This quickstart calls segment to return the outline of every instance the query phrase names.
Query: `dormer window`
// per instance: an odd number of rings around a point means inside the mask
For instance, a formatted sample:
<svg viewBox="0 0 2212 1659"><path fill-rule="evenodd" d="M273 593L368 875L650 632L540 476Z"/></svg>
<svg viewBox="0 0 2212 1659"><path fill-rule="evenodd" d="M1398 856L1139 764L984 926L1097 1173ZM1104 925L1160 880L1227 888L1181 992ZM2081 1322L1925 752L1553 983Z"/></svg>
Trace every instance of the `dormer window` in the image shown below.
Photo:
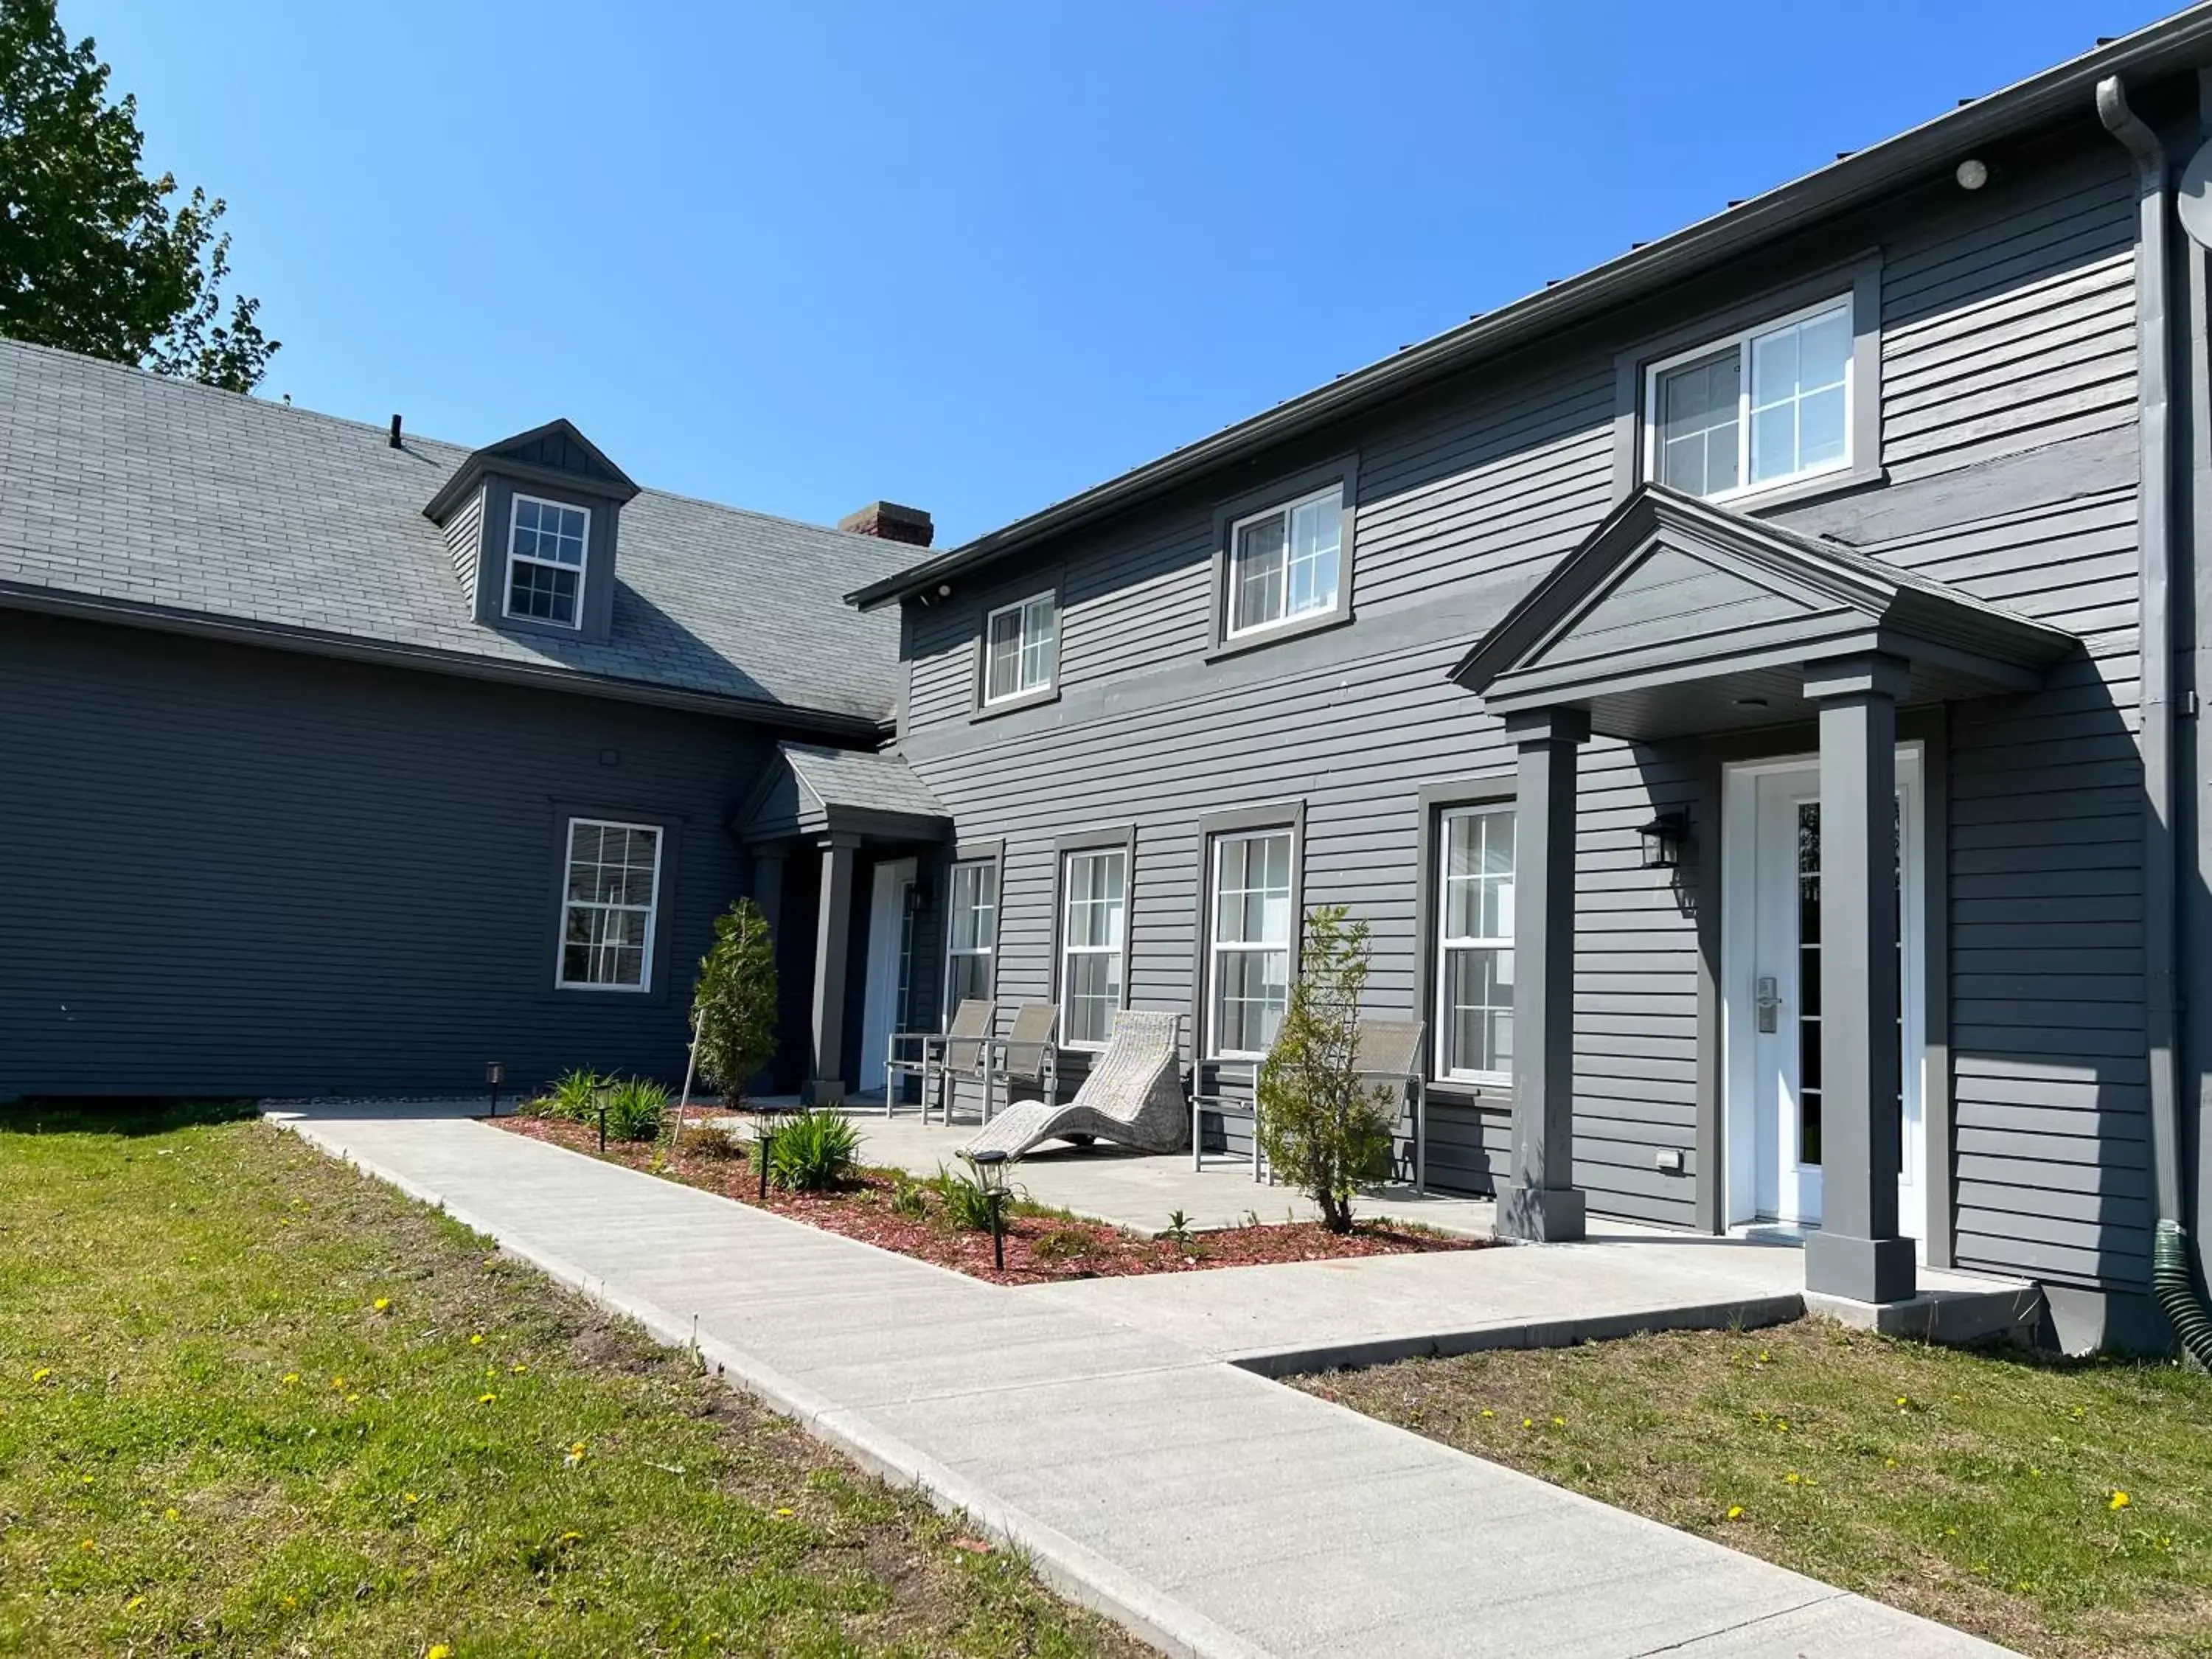
<svg viewBox="0 0 2212 1659"><path fill-rule="evenodd" d="M574 629L580 625L580 603L591 518L589 510L517 493L513 499L507 565L506 616Z"/></svg>

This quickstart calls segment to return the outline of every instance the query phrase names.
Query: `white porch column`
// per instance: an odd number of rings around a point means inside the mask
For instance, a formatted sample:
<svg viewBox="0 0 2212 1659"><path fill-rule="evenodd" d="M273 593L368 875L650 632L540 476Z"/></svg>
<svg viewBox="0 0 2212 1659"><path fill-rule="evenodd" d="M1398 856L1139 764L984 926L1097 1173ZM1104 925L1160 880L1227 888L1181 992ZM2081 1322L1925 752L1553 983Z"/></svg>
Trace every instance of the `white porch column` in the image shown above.
<svg viewBox="0 0 2212 1659"><path fill-rule="evenodd" d="M842 1071L848 952L859 836L833 833L821 842L821 878L811 1029L811 1069L803 1097L809 1105L834 1105L842 1103L847 1091Z"/></svg>
<svg viewBox="0 0 2212 1659"><path fill-rule="evenodd" d="M1822 1215L1820 1231L1807 1239L1806 1290L1872 1304L1907 1300L1916 1291L1915 1245L1900 1230L1899 1174L1902 1154L1901 1081L1898 1015L1900 991L1896 785L1897 703L1909 683L1909 665L1893 656L1872 654L1808 667L1804 695L1819 707L1820 799L1820 975L1822 1060Z"/></svg>
<svg viewBox="0 0 2212 1659"><path fill-rule="evenodd" d="M1510 1182L1498 1194L1495 1228L1498 1237L1530 1242L1571 1241L1584 1237L1584 1196L1573 1184L1572 1073L1577 755L1590 730L1586 712L1553 708L1507 717L1506 731L1518 750L1515 882L1512 1163Z"/></svg>

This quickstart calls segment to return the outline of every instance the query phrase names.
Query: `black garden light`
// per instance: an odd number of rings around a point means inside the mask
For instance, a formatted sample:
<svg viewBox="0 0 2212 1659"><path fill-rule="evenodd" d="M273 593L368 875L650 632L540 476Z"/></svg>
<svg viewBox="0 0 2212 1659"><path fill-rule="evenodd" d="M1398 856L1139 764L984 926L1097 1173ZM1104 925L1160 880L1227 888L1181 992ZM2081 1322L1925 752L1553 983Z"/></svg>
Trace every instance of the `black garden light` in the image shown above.
<svg viewBox="0 0 2212 1659"><path fill-rule="evenodd" d="M592 1091L598 1124L598 1145L599 1152L603 1154L606 1152L606 1133L607 1114L615 1087L611 1083L603 1082L597 1085Z"/></svg>
<svg viewBox="0 0 2212 1659"><path fill-rule="evenodd" d="M498 1114L499 1091L504 1078L504 1062L491 1060L485 1063L485 1080L489 1091L489 1115L495 1118Z"/></svg>
<svg viewBox="0 0 2212 1659"><path fill-rule="evenodd" d="M1003 1241L1005 1207L1010 1193L1006 1177L1009 1155L1004 1151L993 1149L963 1154L975 1170L977 1184L985 1196L990 1217L994 1246L994 1270L1004 1272Z"/></svg>
<svg viewBox="0 0 2212 1659"><path fill-rule="evenodd" d="M753 1124L758 1170L758 1200L763 1206L767 1204L770 1157L781 1108L766 1103L756 1103Z"/></svg>
<svg viewBox="0 0 2212 1659"><path fill-rule="evenodd" d="M1686 817L1679 811L1661 811L1638 830L1642 850L1642 867L1648 869L1672 869L1679 867L1686 830Z"/></svg>

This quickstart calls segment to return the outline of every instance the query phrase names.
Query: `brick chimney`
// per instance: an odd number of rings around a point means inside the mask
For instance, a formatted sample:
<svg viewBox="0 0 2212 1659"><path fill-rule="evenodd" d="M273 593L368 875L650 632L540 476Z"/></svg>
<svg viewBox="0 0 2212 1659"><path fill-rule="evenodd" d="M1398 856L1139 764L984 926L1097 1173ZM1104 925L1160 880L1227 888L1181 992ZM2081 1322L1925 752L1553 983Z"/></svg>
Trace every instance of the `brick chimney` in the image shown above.
<svg viewBox="0 0 2212 1659"><path fill-rule="evenodd" d="M930 547L934 532L930 514L922 510L879 500L843 518L836 526L842 531L922 548Z"/></svg>

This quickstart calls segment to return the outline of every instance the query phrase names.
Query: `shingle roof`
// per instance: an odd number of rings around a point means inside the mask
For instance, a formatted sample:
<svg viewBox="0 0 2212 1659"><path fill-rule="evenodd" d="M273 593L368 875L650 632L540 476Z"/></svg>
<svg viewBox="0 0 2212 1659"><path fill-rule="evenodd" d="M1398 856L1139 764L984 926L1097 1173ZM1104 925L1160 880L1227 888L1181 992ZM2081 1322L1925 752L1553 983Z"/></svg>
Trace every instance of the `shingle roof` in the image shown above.
<svg viewBox="0 0 2212 1659"><path fill-rule="evenodd" d="M488 662L593 680L879 721L892 715L898 682L896 617L859 617L839 602L844 591L890 573L911 548L646 489L623 508L611 638L601 643L509 634L477 623L426 503L471 452L411 435L395 450L384 429L154 375L50 349L0 341L0 600L69 594L169 617L204 617L408 653L415 661Z"/></svg>
<svg viewBox="0 0 2212 1659"><path fill-rule="evenodd" d="M840 807L927 817L950 817L950 814L902 757L893 752L869 752L786 743L780 745L781 753L806 788L827 808Z"/></svg>

